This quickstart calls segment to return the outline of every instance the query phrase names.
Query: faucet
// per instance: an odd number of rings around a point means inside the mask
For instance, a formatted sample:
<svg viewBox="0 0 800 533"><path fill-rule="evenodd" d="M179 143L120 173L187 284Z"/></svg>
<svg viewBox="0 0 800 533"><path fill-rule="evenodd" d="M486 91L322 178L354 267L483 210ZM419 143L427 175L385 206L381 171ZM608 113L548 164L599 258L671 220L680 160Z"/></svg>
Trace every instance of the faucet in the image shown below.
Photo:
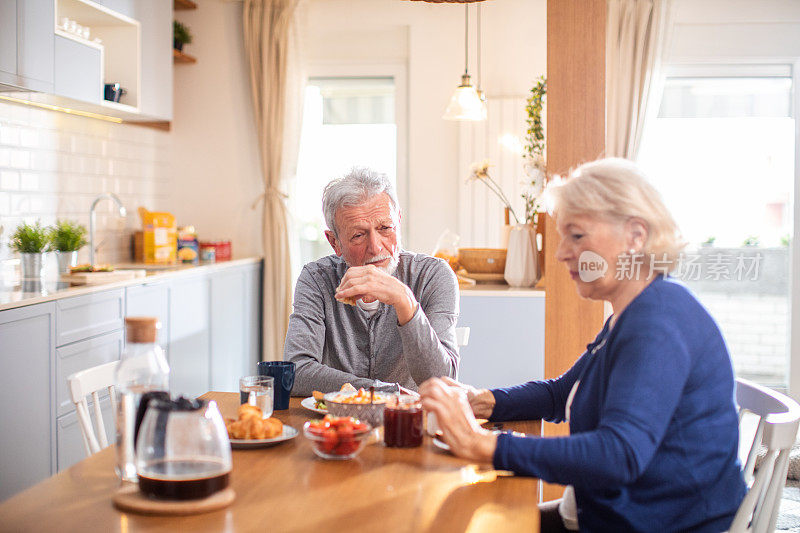
<svg viewBox="0 0 800 533"><path fill-rule="evenodd" d="M95 210L98 203L105 198L113 200L118 205L118 212L121 217L126 217L127 212L118 196L112 193L105 193L98 196L93 202L90 209L90 228L89 232L90 242L90 265L94 266L95 262L95 229L96 217Z"/></svg>

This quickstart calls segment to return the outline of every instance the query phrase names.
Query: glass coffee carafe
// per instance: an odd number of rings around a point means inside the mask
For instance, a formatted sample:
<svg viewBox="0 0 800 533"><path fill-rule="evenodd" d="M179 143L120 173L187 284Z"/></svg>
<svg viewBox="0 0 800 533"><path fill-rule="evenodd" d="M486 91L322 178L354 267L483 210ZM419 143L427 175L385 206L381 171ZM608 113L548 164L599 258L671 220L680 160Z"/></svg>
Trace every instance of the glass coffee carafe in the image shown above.
<svg viewBox="0 0 800 533"><path fill-rule="evenodd" d="M227 487L232 466L230 444L222 417L214 401L190 400L181 397L175 401L153 400L149 402L137 437L136 454L136 465L140 491L147 496L158 499L183 500L205 498Z"/></svg>

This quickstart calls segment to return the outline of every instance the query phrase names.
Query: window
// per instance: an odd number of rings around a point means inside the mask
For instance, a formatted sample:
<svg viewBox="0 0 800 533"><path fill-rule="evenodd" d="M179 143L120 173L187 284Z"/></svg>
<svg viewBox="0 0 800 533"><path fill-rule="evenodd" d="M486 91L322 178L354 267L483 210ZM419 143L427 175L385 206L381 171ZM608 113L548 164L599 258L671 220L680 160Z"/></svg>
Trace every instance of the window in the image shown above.
<svg viewBox="0 0 800 533"><path fill-rule="evenodd" d="M377 77L311 77L305 89L304 110L296 181L291 206L300 245L300 259L303 264L333 253L323 233L327 227L324 220L321 201L323 188L333 178L342 176L354 166L365 167L384 173L396 184L397 178L398 154L398 134L395 77Z"/></svg>
<svg viewBox="0 0 800 533"><path fill-rule="evenodd" d="M790 249L794 226L795 126L792 112L793 84L790 66L770 65L762 67L744 66L707 67L703 66L674 70L666 80L658 117L648 123L638 161L660 190L689 244L678 274L716 318L728 344L737 375L777 389L787 390L789 375L790 305Z"/></svg>

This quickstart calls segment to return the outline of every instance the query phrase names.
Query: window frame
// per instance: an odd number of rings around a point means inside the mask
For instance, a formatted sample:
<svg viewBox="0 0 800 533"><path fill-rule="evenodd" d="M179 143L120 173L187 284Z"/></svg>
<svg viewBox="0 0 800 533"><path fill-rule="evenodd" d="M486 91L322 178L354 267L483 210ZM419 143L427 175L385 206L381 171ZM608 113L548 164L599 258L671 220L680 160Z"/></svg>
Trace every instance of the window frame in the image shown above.
<svg viewBox="0 0 800 533"><path fill-rule="evenodd" d="M397 193L402 213L401 224L402 235L408 235L409 203L408 148L409 123L408 104L408 92L409 94L407 67L404 62L370 62L333 61L329 62L315 62L306 66L304 88L310 79L319 77L330 78L356 78L393 77L395 85L395 120L397 128L396 167L396 181Z"/></svg>
<svg viewBox="0 0 800 533"><path fill-rule="evenodd" d="M795 123L795 150L792 245L790 260L790 292L789 358L787 372L789 395L800 402L800 117L797 110L800 109L800 57L782 57L760 58L757 62L752 58L738 58L732 57L722 60L718 58L712 62L704 60L678 62L665 65L662 72L664 79L687 77L695 78L728 77L791 77L793 93L790 114ZM657 113L659 106L654 106L653 112Z"/></svg>

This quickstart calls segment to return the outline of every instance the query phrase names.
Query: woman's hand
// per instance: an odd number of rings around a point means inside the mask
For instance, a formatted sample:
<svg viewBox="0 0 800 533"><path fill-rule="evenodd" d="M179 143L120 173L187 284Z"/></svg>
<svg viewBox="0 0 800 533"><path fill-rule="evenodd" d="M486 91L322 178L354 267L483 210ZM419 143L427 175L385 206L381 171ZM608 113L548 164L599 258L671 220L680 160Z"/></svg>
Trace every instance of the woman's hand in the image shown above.
<svg viewBox="0 0 800 533"><path fill-rule="evenodd" d="M466 392L467 398L474 414L478 418L490 418L496 402L495 398L491 391L487 389L478 389L469 385L463 384L448 377L443 377L442 380L447 385L451 387L458 388Z"/></svg>
<svg viewBox="0 0 800 533"><path fill-rule="evenodd" d="M419 390L422 400L423 407L428 411L436 414L438 424L443 433L443 439L450 447L452 453L460 457L482 462L492 462L497 440L497 436L491 432L480 427L475 418L463 388L452 386L438 378L431 378L422 384Z"/></svg>

